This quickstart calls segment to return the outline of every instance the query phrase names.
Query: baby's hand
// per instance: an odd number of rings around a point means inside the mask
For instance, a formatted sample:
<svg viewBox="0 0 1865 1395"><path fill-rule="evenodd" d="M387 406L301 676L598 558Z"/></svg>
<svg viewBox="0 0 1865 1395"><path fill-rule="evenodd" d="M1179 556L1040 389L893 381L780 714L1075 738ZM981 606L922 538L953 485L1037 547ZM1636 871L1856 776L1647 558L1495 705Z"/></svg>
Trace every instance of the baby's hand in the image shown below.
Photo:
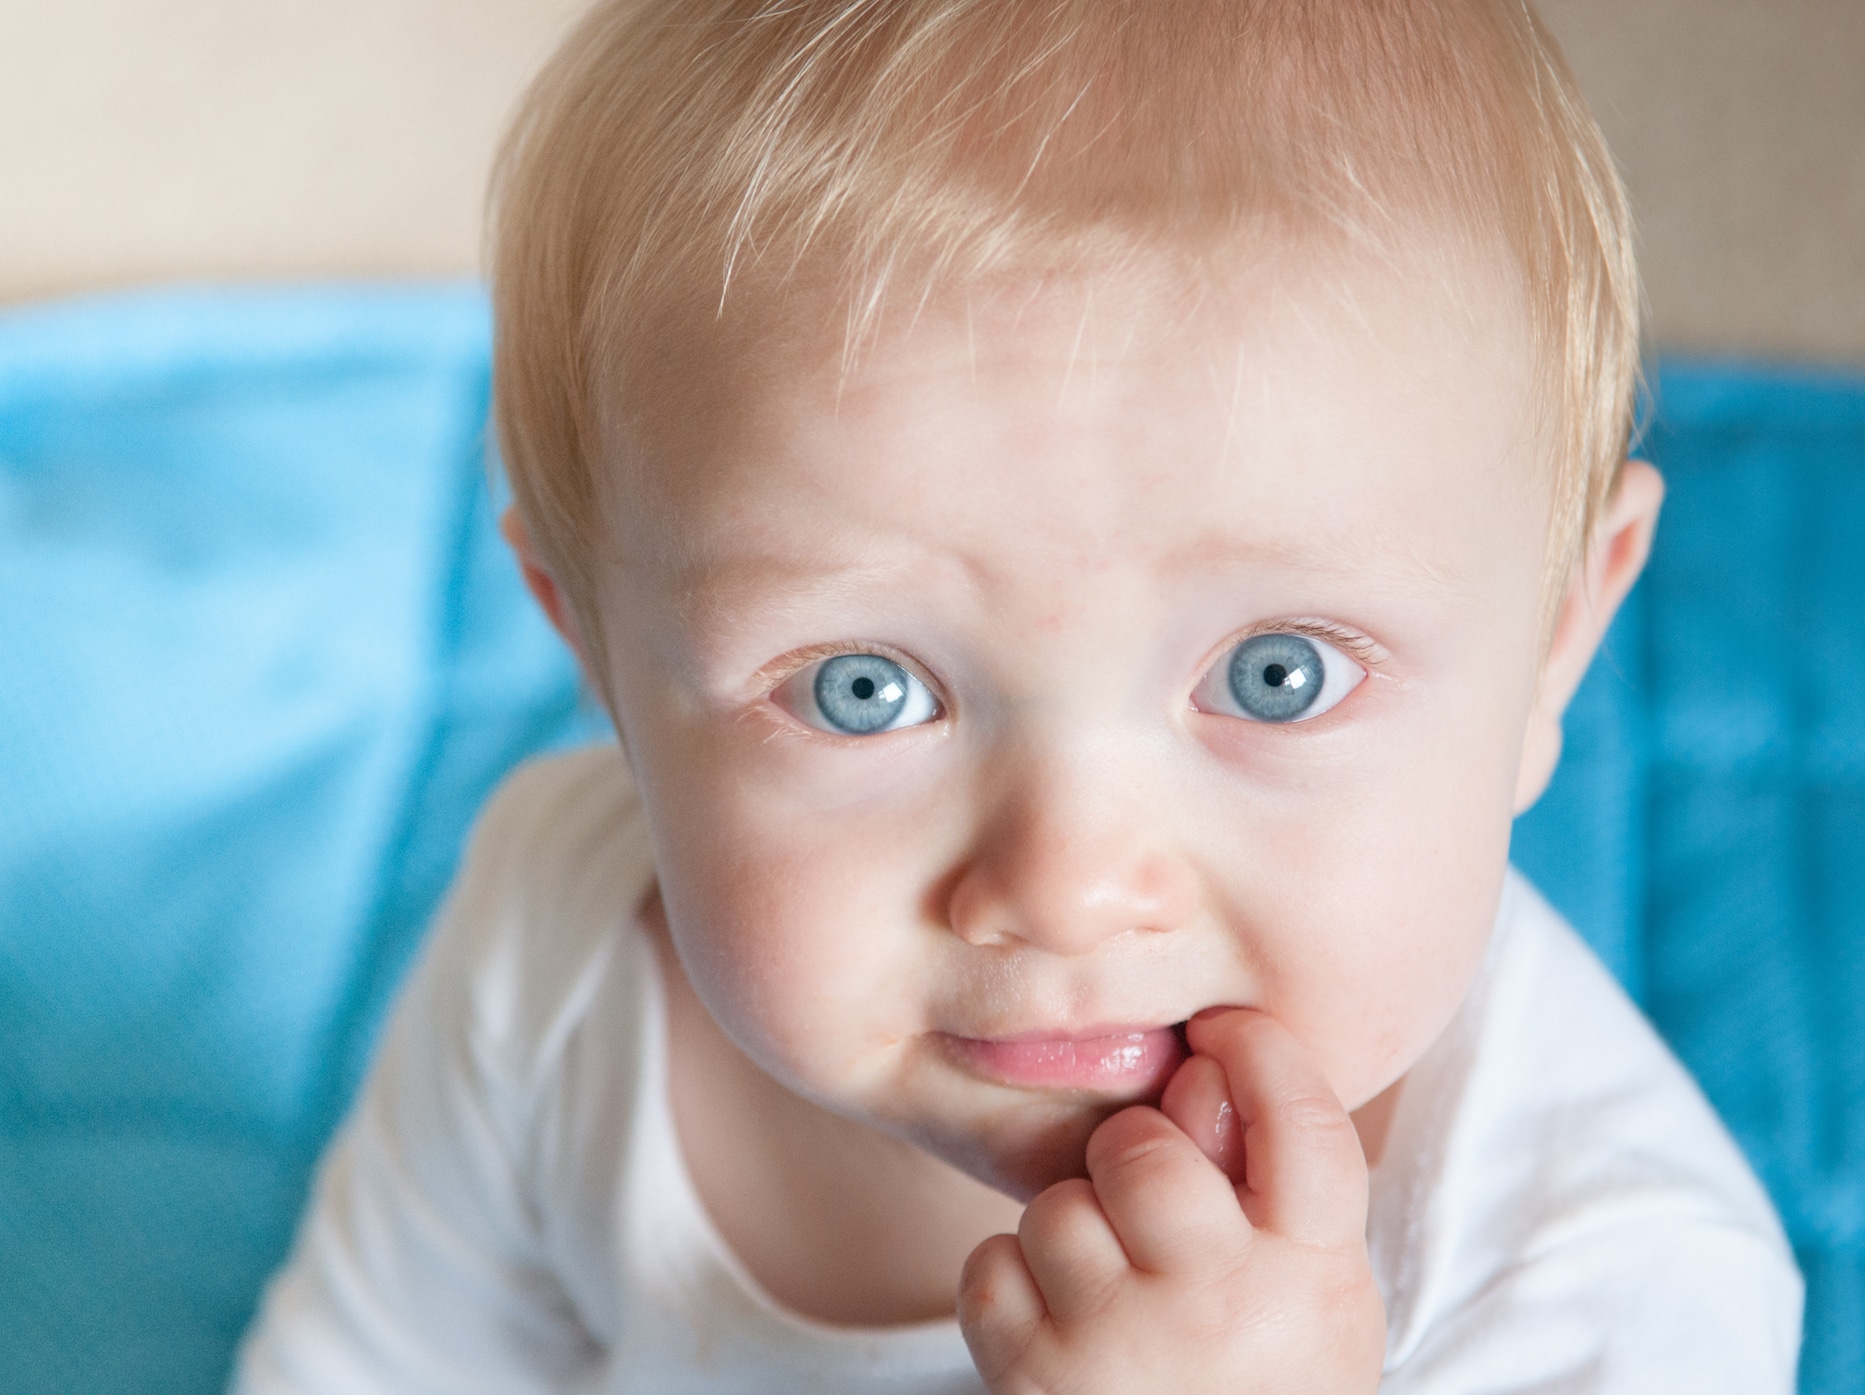
<svg viewBox="0 0 1865 1395"><path fill-rule="evenodd" d="M1381 1376L1386 1321L1366 1253L1367 1172L1354 1123L1294 1037L1271 1018L1252 1010L1202 1014L1187 1029L1193 1055L1174 1076L1158 1109L1134 1106L1102 1122L1087 1145L1088 1178L1059 1182L1030 1202L1016 1236L996 1235L971 1254L960 1282L959 1317L978 1370L996 1395L1042 1392L1250 1393L1375 1391Z"/></svg>

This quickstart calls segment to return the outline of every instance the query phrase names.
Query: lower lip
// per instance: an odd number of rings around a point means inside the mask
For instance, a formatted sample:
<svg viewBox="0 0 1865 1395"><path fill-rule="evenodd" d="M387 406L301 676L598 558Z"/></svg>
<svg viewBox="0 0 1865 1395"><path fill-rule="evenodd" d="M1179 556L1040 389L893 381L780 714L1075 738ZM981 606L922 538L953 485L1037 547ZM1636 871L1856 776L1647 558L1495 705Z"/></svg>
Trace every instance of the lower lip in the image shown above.
<svg viewBox="0 0 1865 1395"><path fill-rule="evenodd" d="M1161 1089L1188 1052L1172 1027L1116 1031L1077 1038L981 1039L945 1035L945 1047L975 1074L1010 1086L1061 1088L1139 1094Z"/></svg>

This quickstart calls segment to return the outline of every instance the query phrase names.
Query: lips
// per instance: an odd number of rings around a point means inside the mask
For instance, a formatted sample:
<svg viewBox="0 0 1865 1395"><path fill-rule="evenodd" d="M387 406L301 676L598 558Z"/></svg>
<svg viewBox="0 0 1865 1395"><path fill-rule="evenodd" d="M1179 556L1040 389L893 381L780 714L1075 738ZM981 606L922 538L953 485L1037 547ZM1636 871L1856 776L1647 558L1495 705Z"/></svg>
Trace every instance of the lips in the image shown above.
<svg viewBox="0 0 1865 1395"><path fill-rule="evenodd" d="M941 1034L941 1044L957 1062L974 1074L997 1083L1022 1088L1071 1089L1138 1097L1161 1089L1188 1054L1180 1031L1174 1026L1119 1026L1093 1029L1076 1035L1030 1034L1001 1038L976 1038Z"/></svg>

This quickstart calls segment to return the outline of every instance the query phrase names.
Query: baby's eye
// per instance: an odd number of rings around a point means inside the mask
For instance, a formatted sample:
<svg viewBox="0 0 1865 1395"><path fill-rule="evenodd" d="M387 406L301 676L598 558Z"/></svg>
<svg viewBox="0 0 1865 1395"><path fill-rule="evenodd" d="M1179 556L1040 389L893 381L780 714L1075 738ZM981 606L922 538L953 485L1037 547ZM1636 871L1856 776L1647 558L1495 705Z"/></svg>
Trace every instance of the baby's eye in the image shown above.
<svg viewBox="0 0 1865 1395"><path fill-rule="evenodd" d="M937 703L926 685L900 664L875 654L839 654L810 665L789 678L777 691L778 702L804 722L825 731L847 735L869 735L923 724L940 715Z"/></svg>
<svg viewBox="0 0 1865 1395"><path fill-rule="evenodd" d="M1200 710L1271 723L1292 723L1319 716L1338 704L1367 676L1364 667L1322 639L1291 633L1258 634L1237 644L1200 682L1192 697Z"/></svg>

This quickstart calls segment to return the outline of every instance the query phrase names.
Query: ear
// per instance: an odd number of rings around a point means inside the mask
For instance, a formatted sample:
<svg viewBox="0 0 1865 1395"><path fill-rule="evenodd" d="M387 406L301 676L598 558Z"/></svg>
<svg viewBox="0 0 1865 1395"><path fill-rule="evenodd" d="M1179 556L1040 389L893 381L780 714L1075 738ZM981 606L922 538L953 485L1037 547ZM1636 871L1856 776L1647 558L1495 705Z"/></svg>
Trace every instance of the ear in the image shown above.
<svg viewBox="0 0 1865 1395"><path fill-rule="evenodd" d="M1664 493L1663 479L1652 465L1636 460L1625 463L1618 487L1564 596L1529 721L1518 776L1514 810L1518 815L1533 805L1547 787L1562 752L1562 717L1618 609L1642 571L1648 557Z"/></svg>
<svg viewBox="0 0 1865 1395"><path fill-rule="evenodd" d="M540 560L527 528L515 507L508 507L501 518L500 531L516 555L524 581L555 629L576 655L581 666L588 671L587 654L576 618L561 587Z"/></svg>

